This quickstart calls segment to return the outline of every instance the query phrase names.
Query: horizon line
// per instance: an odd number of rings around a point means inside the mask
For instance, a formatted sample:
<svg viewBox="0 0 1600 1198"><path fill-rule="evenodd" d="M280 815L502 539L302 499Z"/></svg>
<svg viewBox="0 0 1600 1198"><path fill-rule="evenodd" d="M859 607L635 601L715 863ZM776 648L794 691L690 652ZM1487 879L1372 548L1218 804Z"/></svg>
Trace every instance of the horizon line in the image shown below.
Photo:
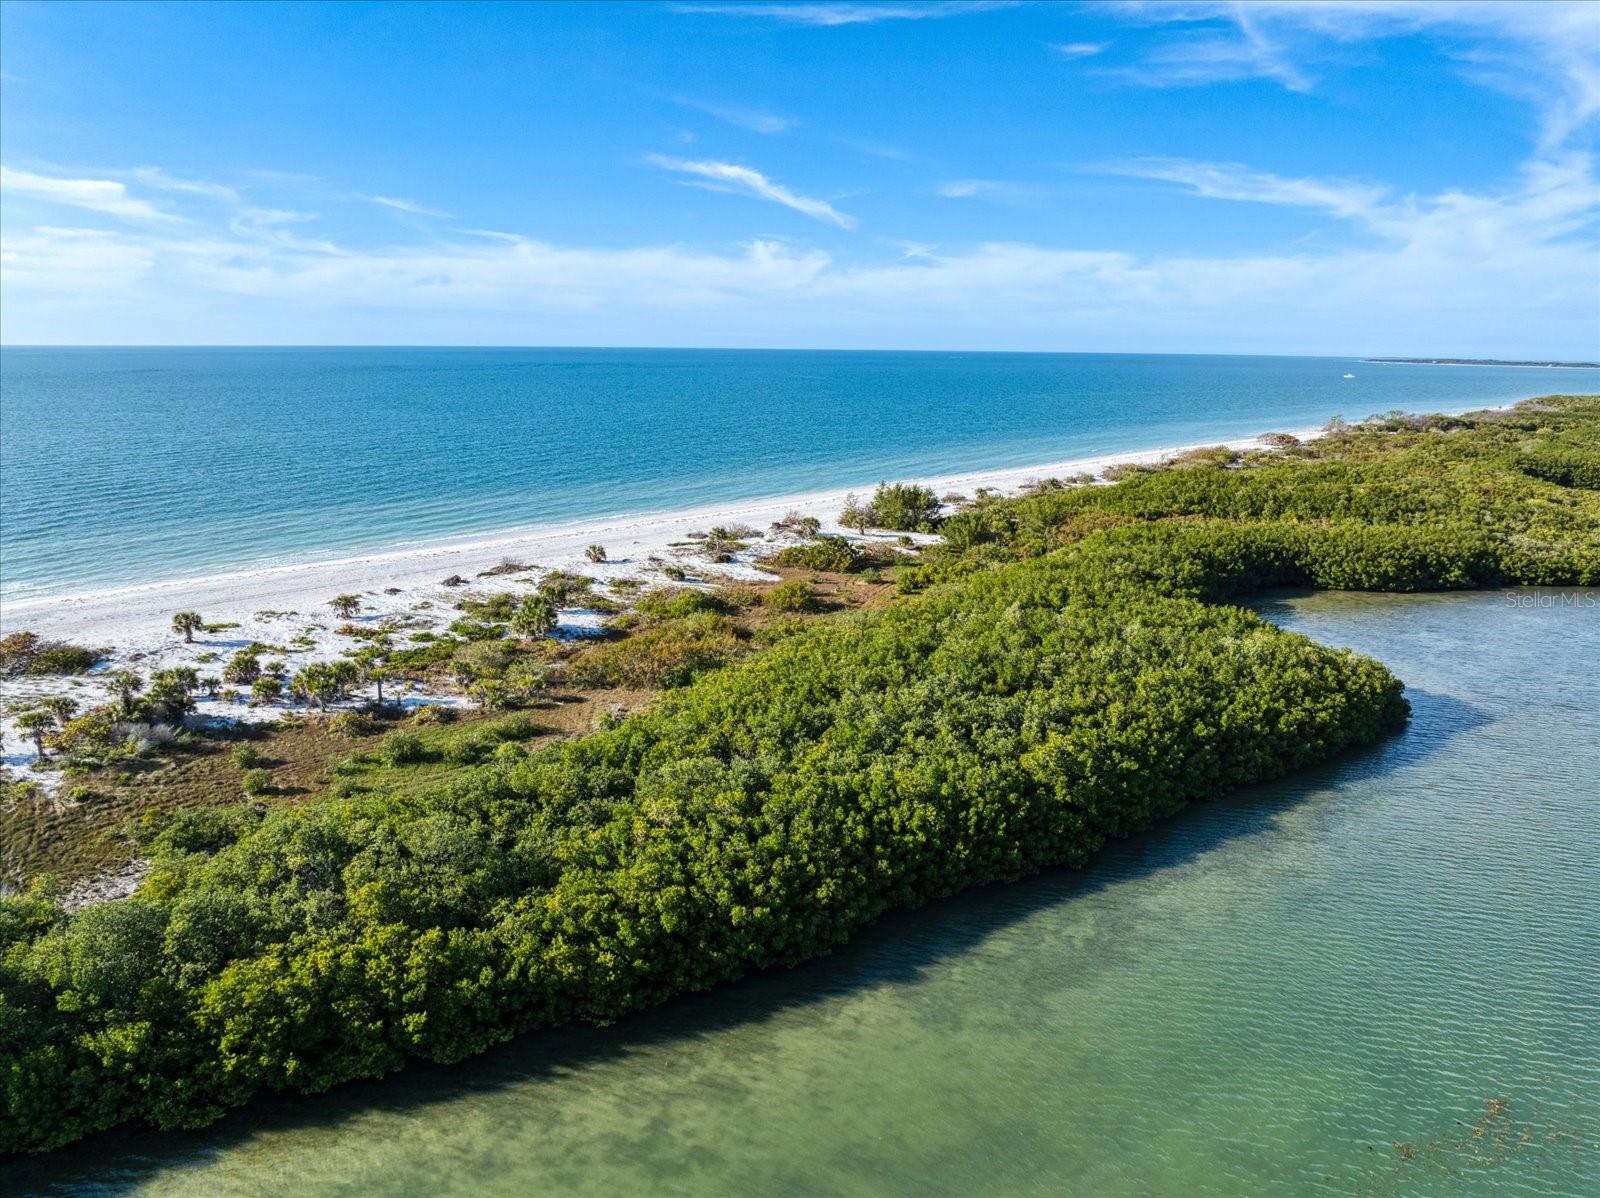
<svg viewBox="0 0 1600 1198"><path fill-rule="evenodd" d="M0 343L0 350L345 350L428 351L446 350L583 351L889 354L1142 357L1147 356L1194 358L1286 358L1361 361L1377 364L1419 364L1446 363L1521 364L1600 369L1600 362L1528 354L1518 358L1489 355L1447 354L1243 352L1207 352L1156 350L1091 350L886 347L676 345L465 343L154 343Z"/></svg>

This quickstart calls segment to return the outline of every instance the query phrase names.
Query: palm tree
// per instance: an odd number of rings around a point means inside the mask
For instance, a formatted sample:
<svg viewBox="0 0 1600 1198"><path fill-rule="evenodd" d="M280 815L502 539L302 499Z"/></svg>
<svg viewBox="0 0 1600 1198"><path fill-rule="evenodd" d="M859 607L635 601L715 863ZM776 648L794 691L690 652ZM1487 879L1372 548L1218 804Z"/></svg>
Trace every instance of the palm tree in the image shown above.
<svg viewBox="0 0 1600 1198"><path fill-rule="evenodd" d="M376 702L380 707L384 704L383 683L390 673L382 664L384 655L389 647L386 641L372 644L355 654L353 660L360 672L363 681L373 683L376 688Z"/></svg>
<svg viewBox="0 0 1600 1198"><path fill-rule="evenodd" d="M593 563L603 563L607 561L607 552L603 545L597 544L590 544L585 551L585 555L588 560Z"/></svg>
<svg viewBox="0 0 1600 1198"><path fill-rule="evenodd" d="M40 705L41 709L49 713L55 721L58 728L64 728L66 724L77 711L79 707L77 700L67 696L53 696L43 700Z"/></svg>
<svg viewBox="0 0 1600 1198"><path fill-rule="evenodd" d="M312 663L297 671L290 680L290 688L293 693L308 702L316 702L320 710L326 710L327 703L331 695L331 687L326 665L319 663Z"/></svg>
<svg viewBox="0 0 1600 1198"><path fill-rule="evenodd" d="M204 623L203 619L199 613L192 611L181 611L172 617L171 626L173 631L184 635L186 643L192 643L194 638L194 632L201 629Z"/></svg>
<svg viewBox="0 0 1600 1198"><path fill-rule="evenodd" d="M138 674L133 671L124 669L114 672L106 677L106 684L117 697L124 716L131 716L133 712L133 699L144 689L144 683Z"/></svg>
<svg viewBox="0 0 1600 1198"><path fill-rule="evenodd" d="M513 613L509 622L512 628L521 635L531 638L546 635L557 626L557 608L551 600L541 595L527 595Z"/></svg>
<svg viewBox="0 0 1600 1198"><path fill-rule="evenodd" d="M361 608L361 601L358 595L346 593L338 595L329 601L329 605L339 617L347 619L359 612Z"/></svg>
<svg viewBox="0 0 1600 1198"><path fill-rule="evenodd" d="M34 709L22 713L16 718L17 727L32 739L38 757L41 761L47 757L44 741L44 734L56 725L55 717L48 711L41 709Z"/></svg>

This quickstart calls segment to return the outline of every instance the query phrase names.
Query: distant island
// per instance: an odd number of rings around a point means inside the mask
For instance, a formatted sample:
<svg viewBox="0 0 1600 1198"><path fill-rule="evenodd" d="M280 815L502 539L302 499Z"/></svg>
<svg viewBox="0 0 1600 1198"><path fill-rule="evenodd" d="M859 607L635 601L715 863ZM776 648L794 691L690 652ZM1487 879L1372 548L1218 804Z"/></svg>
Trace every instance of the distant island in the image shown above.
<svg viewBox="0 0 1600 1198"><path fill-rule="evenodd" d="M1511 367L1584 368L1593 369L1600 368L1600 362L1584 361L1572 362L1533 360L1515 360L1446 358L1377 357L1362 359L1362 362L1388 364L1410 364Z"/></svg>

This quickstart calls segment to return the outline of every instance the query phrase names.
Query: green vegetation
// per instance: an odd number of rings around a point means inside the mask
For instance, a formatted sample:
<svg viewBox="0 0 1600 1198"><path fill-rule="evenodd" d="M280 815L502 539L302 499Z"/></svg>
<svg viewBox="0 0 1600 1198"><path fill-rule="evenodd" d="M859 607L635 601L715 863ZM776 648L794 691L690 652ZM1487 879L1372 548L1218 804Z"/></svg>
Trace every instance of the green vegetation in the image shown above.
<svg viewBox="0 0 1600 1198"><path fill-rule="evenodd" d="M801 612L817 610L818 603L812 587L802 579L794 579L779 584L767 592L764 598L765 605L772 610L780 612Z"/></svg>
<svg viewBox="0 0 1600 1198"><path fill-rule="evenodd" d="M0 677L84 674L90 670L104 658L105 652L59 641L45 641L33 632L19 631L0 638Z"/></svg>
<svg viewBox="0 0 1600 1198"><path fill-rule="evenodd" d="M779 551L775 559L778 565L804 569L839 572L848 571L856 565L857 555L847 539L841 536L821 535L802 544L788 546Z"/></svg>
<svg viewBox="0 0 1600 1198"><path fill-rule="evenodd" d="M205 627L205 621L199 613L191 611L182 611L173 615L171 622L172 630L184 636L186 643L192 643L194 633Z"/></svg>
<svg viewBox="0 0 1600 1198"><path fill-rule="evenodd" d="M1408 709L1398 681L1376 662L1281 631L1229 601L1280 584L1387 589L1600 582L1600 492L1527 468L1600 443L1600 399L1564 399L1477 419L1361 426L1280 454L1185 462L1111 487L1051 490L1013 501L987 497L944 524L948 545L896 573L903 595L885 608L785 623L768 648L731 662L741 631L728 614L668 594L635 635L582 649L567 669L612 685L677 686L650 707L587 736L527 751L528 725L406 728L339 769L335 793L297 808L257 804L182 813L141 830L153 871L134 898L66 914L44 887L0 903L0 1149L42 1149L130 1119L165 1127L202 1125L261 1090L315 1090L396 1069L412 1058L452 1062L533 1027L605 1019L823 951L883 912L1052 866L1081 866L1105 841L1134 833L1184 806L1375 741L1401 725Z"/></svg>

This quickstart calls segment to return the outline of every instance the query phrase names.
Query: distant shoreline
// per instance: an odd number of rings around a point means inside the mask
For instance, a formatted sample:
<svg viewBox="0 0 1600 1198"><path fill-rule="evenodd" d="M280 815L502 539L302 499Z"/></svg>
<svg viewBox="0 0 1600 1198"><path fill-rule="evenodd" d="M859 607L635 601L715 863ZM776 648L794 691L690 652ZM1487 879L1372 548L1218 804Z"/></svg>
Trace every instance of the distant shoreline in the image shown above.
<svg viewBox="0 0 1600 1198"><path fill-rule="evenodd" d="M1456 366L1469 366L1517 368L1600 369L1600 362L1586 361L1565 362L1561 361L1514 360L1447 358L1373 357L1360 359L1362 363Z"/></svg>

